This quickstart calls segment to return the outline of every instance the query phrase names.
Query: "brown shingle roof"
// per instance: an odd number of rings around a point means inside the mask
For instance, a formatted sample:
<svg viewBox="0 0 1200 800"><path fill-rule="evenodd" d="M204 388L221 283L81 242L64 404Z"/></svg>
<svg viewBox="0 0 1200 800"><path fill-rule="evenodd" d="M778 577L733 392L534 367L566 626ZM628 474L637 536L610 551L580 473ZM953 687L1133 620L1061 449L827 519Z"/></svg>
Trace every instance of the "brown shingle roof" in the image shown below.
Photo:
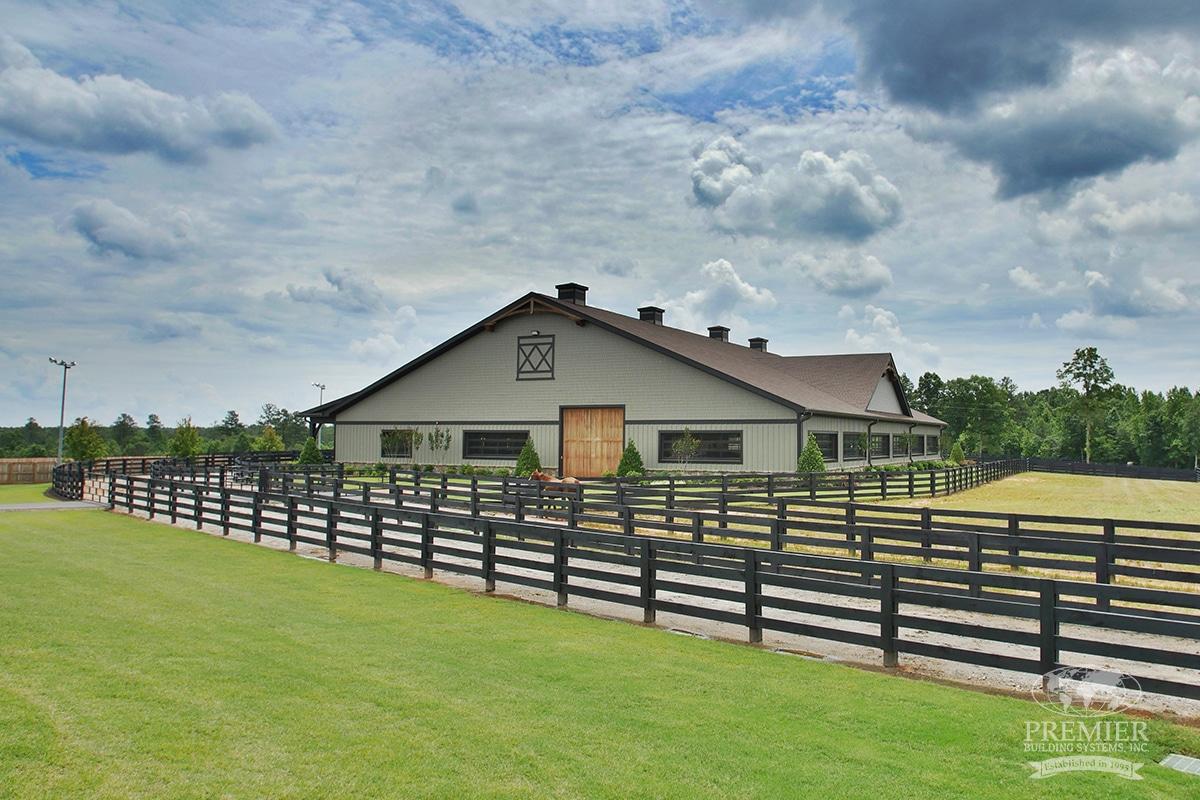
<svg viewBox="0 0 1200 800"><path fill-rule="evenodd" d="M538 299L621 332L691 361L699 363L738 382L758 389L808 411L895 421L918 421L933 424L945 424L929 415L914 411L911 416L869 411L867 407L880 379L889 369L896 370L890 353L802 356L782 356L680 329L656 324L593 306L566 304L544 295L537 295Z"/></svg>

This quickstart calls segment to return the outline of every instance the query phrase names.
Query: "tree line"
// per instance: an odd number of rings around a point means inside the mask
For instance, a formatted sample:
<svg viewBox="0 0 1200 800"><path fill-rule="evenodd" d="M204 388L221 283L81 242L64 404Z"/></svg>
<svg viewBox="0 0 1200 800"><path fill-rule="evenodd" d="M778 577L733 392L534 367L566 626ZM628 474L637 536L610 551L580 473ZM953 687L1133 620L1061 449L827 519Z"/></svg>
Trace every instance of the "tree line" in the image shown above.
<svg viewBox="0 0 1200 800"><path fill-rule="evenodd" d="M309 437L307 421L299 413L268 403L263 406L256 422L244 423L236 410L229 410L221 420L209 426L195 425L190 416L180 420L172 427L165 426L158 414L149 414L143 425L130 414L122 413L110 425L104 426L86 417L77 418L64 434L64 453L66 457L81 460L110 456L191 455L205 453L291 450L301 448ZM0 458L53 457L57 452L58 426L43 426L31 416L23 426L0 427Z"/></svg>
<svg viewBox="0 0 1200 800"><path fill-rule="evenodd" d="M933 371L922 374L914 385L907 376L900 377L912 406L948 423L946 434L968 453L1051 458L1104 463L1135 463L1148 466L1186 468L1200 465L1200 392L1181 385L1162 393L1119 384L1111 368L1094 346L1077 350L1057 372L1058 386L1033 391L1019 389L1011 379L974 375L946 380Z"/></svg>

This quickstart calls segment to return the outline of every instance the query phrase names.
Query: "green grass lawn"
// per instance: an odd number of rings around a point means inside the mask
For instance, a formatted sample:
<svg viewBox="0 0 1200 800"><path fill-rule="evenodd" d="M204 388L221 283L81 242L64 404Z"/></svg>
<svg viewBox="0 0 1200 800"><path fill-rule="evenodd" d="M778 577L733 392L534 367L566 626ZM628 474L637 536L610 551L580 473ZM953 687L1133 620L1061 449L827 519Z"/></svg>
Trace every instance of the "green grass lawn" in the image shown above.
<svg viewBox="0 0 1200 800"><path fill-rule="evenodd" d="M1200 523L1200 483L1027 472L1012 476L949 496L895 500L897 505L1075 516L1134 519Z"/></svg>
<svg viewBox="0 0 1200 800"><path fill-rule="evenodd" d="M178 528L97 512L0 514L0 796L7 797L697 797L1098 797L1177 798L1196 795L1200 781L1155 764L1169 750L1200 755L1200 730L1153 720L1140 783L1098 773L1067 774L1032 782L1021 745L1025 721L1053 717L1032 703L793 657L463 591L430 582L328 564Z"/></svg>
<svg viewBox="0 0 1200 800"><path fill-rule="evenodd" d="M0 504L13 504L47 502L58 499L45 495L50 486L49 482L39 484L14 484L0 485Z"/></svg>

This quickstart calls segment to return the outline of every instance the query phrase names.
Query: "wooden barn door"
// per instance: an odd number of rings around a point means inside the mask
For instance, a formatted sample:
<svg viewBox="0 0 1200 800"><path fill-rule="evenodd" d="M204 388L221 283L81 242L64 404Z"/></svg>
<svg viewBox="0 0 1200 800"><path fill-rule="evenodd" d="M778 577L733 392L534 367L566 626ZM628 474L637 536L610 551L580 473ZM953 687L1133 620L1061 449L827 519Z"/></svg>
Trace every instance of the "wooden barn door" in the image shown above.
<svg viewBox="0 0 1200 800"><path fill-rule="evenodd" d="M619 463L623 447L624 419L624 407L612 407L562 408L562 476L585 477L597 477L610 470L615 470Z"/></svg>

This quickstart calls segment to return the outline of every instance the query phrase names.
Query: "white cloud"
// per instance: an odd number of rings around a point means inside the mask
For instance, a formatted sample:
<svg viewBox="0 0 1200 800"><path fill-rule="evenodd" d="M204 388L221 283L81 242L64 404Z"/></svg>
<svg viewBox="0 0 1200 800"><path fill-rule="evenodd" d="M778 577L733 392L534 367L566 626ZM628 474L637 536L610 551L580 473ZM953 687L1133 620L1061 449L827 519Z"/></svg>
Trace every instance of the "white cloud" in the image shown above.
<svg viewBox="0 0 1200 800"><path fill-rule="evenodd" d="M92 152L118 154L149 152L171 162L202 162L211 148L241 149L271 140L277 134L274 120L246 94L226 91L211 98L188 99L155 89L144 82L108 74L70 78L42 66L29 50L5 35L0 52L0 129L42 144Z"/></svg>
<svg viewBox="0 0 1200 800"><path fill-rule="evenodd" d="M788 262L822 291L844 297L862 297L874 294L893 283L892 271L876 257L851 250L846 250L827 255L816 257L799 253Z"/></svg>
<svg viewBox="0 0 1200 800"><path fill-rule="evenodd" d="M196 225L191 214L182 208L156 214L150 219L145 219L107 199L100 199L80 203L72 211L66 224L89 242L91 251L98 255L120 254L134 260L171 259L194 246Z"/></svg>
<svg viewBox="0 0 1200 800"><path fill-rule="evenodd" d="M849 315L839 314L839 318L854 324L845 332L845 342L852 351L867 352L892 352L898 362L908 365L905 370L918 371L935 367L940 359L940 349L930 342L916 340L907 335L902 328L898 316L893 312L883 307L866 304L860 317L852 311Z"/></svg>
<svg viewBox="0 0 1200 800"><path fill-rule="evenodd" d="M730 262L724 259L719 259L706 263L701 269L701 284L699 288L689 291L680 298L655 301L665 309L667 323L673 326L699 331L716 324L734 325L745 321L735 313L743 309L768 309L776 306L776 298L769 289L753 286L741 277Z"/></svg>
<svg viewBox="0 0 1200 800"><path fill-rule="evenodd" d="M1096 314L1089 310L1079 309L1065 313L1056 320L1055 324L1062 331L1077 335L1110 338L1133 335L1138 329L1137 321L1128 318L1110 315Z"/></svg>
<svg viewBox="0 0 1200 800"><path fill-rule="evenodd" d="M1190 194L1171 192L1145 200L1132 202L1123 206L1116 200L1098 189L1089 188L1074 195L1062 211L1040 211L1037 216L1037 230L1044 241L1058 243L1094 237L1111 237L1119 235L1142 235L1187 232L1195 229L1200 222L1200 206Z"/></svg>
<svg viewBox="0 0 1200 800"><path fill-rule="evenodd" d="M747 155L742 145L729 137L722 137L694 152L692 171L693 195L700 204L711 209L714 227L724 232L782 239L819 236L859 241L898 223L901 217L901 196L895 186L877 170L868 155L851 149L834 158L822 151L806 150L793 167L775 166L764 171L757 160Z"/></svg>
<svg viewBox="0 0 1200 800"><path fill-rule="evenodd" d="M1053 295L1064 291L1069 287L1063 280L1053 285L1047 285L1040 276L1034 273L1023 266L1018 266L1008 270L1008 276L1011 282L1019 288L1032 293L1042 295Z"/></svg>
<svg viewBox="0 0 1200 800"><path fill-rule="evenodd" d="M390 318L376 323L374 333L370 336L350 341L349 352L361 361L389 370L406 363L425 349L424 342L416 337L418 317L416 310L410 305L398 308Z"/></svg>

